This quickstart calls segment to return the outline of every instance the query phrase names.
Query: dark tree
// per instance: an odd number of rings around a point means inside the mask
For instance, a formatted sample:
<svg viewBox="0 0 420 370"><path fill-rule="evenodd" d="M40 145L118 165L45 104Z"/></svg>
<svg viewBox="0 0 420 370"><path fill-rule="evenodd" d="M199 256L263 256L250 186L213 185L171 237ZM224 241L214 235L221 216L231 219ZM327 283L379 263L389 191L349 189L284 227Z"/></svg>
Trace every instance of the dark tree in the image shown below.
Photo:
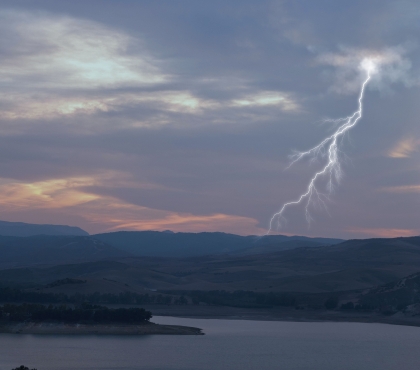
<svg viewBox="0 0 420 370"><path fill-rule="evenodd" d="M341 305L341 309L346 310L353 310L355 307L353 302L348 302L346 303Z"/></svg>
<svg viewBox="0 0 420 370"><path fill-rule="evenodd" d="M324 304L325 308L331 310L331 309L335 309L338 305L338 298L336 297L331 297L327 299Z"/></svg>

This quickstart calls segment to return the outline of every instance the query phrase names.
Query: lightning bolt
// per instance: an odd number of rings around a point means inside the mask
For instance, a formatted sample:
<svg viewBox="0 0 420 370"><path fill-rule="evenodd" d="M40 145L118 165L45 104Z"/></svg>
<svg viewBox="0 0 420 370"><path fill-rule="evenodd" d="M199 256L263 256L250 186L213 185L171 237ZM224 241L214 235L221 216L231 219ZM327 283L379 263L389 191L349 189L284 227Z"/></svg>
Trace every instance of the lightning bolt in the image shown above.
<svg viewBox="0 0 420 370"><path fill-rule="evenodd" d="M328 152L328 160L324 167L313 175L304 193L300 195L297 199L283 204L279 211L274 214L270 219L269 228L266 234L267 235L271 232L277 219L277 229L281 227L282 223L286 221L284 214L289 207L303 203L305 204L305 216L309 225L312 219L309 209L310 205L317 201L325 207L325 200L329 199L328 194L321 193L317 187L318 180L323 177L329 177L327 187L328 192L331 193L334 188L334 182L339 183L342 176L342 170L339 156L340 152L339 144L344 135L355 126L362 117L363 107L363 100L366 86L370 80L372 75L375 71L375 63L371 60L364 60L361 66L365 72L366 76L361 86L358 101L358 109L351 115L347 117L330 120L328 121L336 123L338 127L332 135L327 137L315 147L303 152L298 152L290 156L291 162L287 168L289 168L302 159L309 156L311 162L320 157L324 157Z"/></svg>

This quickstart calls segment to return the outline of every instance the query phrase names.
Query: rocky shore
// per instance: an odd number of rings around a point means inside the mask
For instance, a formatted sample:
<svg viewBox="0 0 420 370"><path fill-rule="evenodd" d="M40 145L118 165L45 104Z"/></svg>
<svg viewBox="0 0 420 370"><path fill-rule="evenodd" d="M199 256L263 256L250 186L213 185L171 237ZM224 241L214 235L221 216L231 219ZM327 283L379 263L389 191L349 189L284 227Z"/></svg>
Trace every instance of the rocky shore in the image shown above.
<svg viewBox="0 0 420 370"><path fill-rule="evenodd" d="M0 326L0 333L31 334L55 334L78 335L153 335L157 334L164 335L203 335L202 330L198 328L173 325L162 325L151 323L146 323L137 325L121 324L71 324L63 323L41 322L25 322L21 323L8 323Z"/></svg>

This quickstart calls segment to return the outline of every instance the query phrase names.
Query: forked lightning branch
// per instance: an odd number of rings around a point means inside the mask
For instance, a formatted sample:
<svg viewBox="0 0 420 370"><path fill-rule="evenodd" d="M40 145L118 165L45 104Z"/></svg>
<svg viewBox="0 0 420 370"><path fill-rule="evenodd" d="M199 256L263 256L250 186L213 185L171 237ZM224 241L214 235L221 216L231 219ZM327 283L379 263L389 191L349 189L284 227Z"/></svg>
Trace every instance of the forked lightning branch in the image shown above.
<svg viewBox="0 0 420 370"><path fill-rule="evenodd" d="M340 146L342 139L358 122L362 118L363 108L363 100L366 87L372 76L376 71L376 64L374 60L367 58L362 60L360 67L364 74L364 79L361 84L358 102L358 109L351 115L347 117L330 120L338 125L338 127L333 134L327 137L320 143L316 146L306 151L296 153L291 156L291 162L288 169L297 162L305 158L309 158L312 160L326 158L326 162L323 168L312 176L304 193L303 193L294 200L283 204L279 210L271 217L267 236L272 230L281 228L286 221L285 213L291 207L303 204L306 219L309 225L312 219L310 211L311 204L320 204L325 206L325 202L329 197L335 185L339 183L342 177L342 169L340 152ZM323 177L327 179L326 192L319 191L319 183Z"/></svg>

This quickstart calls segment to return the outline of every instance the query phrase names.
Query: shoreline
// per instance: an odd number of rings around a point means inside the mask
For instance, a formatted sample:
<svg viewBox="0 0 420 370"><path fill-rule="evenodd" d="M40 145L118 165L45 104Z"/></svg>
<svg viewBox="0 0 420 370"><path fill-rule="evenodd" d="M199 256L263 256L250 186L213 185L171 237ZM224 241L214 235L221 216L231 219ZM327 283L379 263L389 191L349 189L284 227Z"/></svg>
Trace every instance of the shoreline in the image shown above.
<svg viewBox="0 0 420 370"><path fill-rule="evenodd" d="M118 324L70 324L50 322L30 322L18 323L14 322L0 324L0 334L46 334L87 335L173 335L204 335L202 329L193 327L177 325L166 325L151 323L135 325L125 324L126 325Z"/></svg>
<svg viewBox="0 0 420 370"><path fill-rule="evenodd" d="M278 321L301 322L343 322L366 323L374 323L420 327L420 316L406 316L400 312L395 315L389 316L380 315L376 313L368 312L331 311L323 310L298 310L285 308L265 309L242 308L219 306L203 306L198 309L192 306L166 307L161 307L153 306L154 316L166 316L182 318L199 319L245 320L260 321Z"/></svg>

